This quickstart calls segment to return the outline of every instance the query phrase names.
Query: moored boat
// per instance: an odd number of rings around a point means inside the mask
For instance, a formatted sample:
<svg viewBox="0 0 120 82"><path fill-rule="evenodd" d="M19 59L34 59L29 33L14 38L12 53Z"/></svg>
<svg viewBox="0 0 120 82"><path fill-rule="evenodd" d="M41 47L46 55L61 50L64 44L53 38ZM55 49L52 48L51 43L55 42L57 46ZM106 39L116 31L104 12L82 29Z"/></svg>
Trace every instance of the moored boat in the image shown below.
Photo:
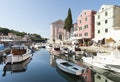
<svg viewBox="0 0 120 82"><path fill-rule="evenodd" d="M120 51L117 50L113 50L115 51L101 53L99 52L98 51L97 56L89 57L84 57L82 58L84 63L89 67L91 68L92 66L92 69L96 69L96 67L101 69L113 71L119 73L120 73L120 59L119 61L120 57L119 53L120 55Z"/></svg>
<svg viewBox="0 0 120 82"><path fill-rule="evenodd" d="M56 71L69 82L83 82L84 80L84 78L82 77L76 76L65 72L56 67Z"/></svg>
<svg viewBox="0 0 120 82"><path fill-rule="evenodd" d="M9 71L13 73L24 72L27 70L27 65L30 63L31 59L32 58L28 58L28 59L20 63L10 64L6 64L3 69L3 76L4 76L7 74L5 73Z"/></svg>
<svg viewBox="0 0 120 82"><path fill-rule="evenodd" d="M84 68L78 65L68 61L61 59L56 59L56 63L59 69L60 69L66 72L77 76L82 74L84 72Z"/></svg>
<svg viewBox="0 0 120 82"><path fill-rule="evenodd" d="M60 46L56 46L54 47L50 50L50 54L54 55L58 55L62 53L61 52Z"/></svg>
<svg viewBox="0 0 120 82"><path fill-rule="evenodd" d="M26 60L27 59L32 56L31 50L26 46L24 45L15 45L11 47L11 53L10 54L6 56L6 61L5 59L6 63L19 63Z"/></svg>

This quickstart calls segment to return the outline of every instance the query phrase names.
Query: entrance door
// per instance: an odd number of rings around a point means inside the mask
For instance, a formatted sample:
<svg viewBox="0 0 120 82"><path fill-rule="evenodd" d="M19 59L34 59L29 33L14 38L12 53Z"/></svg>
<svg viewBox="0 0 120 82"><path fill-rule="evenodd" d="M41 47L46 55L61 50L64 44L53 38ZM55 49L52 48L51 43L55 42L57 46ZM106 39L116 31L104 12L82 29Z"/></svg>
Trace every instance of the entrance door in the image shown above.
<svg viewBox="0 0 120 82"><path fill-rule="evenodd" d="M62 35L60 33L59 38L61 41L62 39Z"/></svg>

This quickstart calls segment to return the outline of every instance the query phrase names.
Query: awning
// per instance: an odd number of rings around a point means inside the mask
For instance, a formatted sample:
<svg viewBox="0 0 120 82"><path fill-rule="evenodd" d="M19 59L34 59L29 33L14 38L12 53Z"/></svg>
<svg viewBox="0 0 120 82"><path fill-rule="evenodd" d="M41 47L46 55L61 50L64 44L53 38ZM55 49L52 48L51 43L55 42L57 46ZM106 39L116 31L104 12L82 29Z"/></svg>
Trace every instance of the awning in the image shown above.
<svg viewBox="0 0 120 82"><path fill-rule="evenodd" d="M72 37L72 40L77 40L82 39L82 37Z"/></svg>
<svg viewBox="0 0 120 82"><path fill-rule="evenodd" d="M14 40L6 39L1 39L0 41L9 42L13 41Z"/></svg>
<svg viewBox="0 0 120 82"><path fill-rule="evenodd" d="M106 38L106 42L114 42L115 43L116 42L113 38L109 37L111 38L107 39Z"/></svg>
<svg viewBox="0 0 120 82"><path fill-rule="evenodd" d="M98 42L98 40L102 40L104 38L102 37L98 37L91 39L94 40L96 42Z"/></svg>

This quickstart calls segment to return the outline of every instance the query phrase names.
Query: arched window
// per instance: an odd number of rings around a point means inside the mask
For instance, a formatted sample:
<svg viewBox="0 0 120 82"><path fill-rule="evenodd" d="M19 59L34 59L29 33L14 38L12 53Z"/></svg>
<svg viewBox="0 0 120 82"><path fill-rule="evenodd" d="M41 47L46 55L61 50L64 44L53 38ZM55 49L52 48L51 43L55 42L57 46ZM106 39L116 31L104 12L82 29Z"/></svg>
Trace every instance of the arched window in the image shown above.
<svg viewBox="0 0 120 82"><path fill-rule="evenodd" d="M59 38L61 41L62 39L62 35L60 33Z"/></svg>

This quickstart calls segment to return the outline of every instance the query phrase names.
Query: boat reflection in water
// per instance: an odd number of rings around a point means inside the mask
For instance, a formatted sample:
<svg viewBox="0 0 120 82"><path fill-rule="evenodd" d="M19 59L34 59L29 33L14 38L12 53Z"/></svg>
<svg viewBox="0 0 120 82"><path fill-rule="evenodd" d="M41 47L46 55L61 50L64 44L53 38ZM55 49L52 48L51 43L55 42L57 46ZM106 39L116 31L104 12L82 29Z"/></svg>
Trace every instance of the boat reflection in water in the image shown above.
<svg viewBox="0 0 120 82"><path fill-rule="evenodd" d="M113 72L104 72L104 74L102 75L106 76L106 77L114 82L120 82L120 73L119 75Z"/></svg>
<svg viewBox="0 0 120 82"><path fill-rule="evenodd" d="M55 60L60 57L52 55L51 55L50 56L50 62L51 66L56 68L56 70L61 76L67 80L67 82L85 82L84 78L81 76L79 76L73 75L63 71L57 67Z"/></svg>
<svg viewBox="0 0 120 82"><path fill-rule="evenodd" d="M62 76L69 82L85 82L84 78L82 77L77 76L70 74L67 73L61 70L57 67L56 66L56 71Z"/></svg>
<svg viewBox="0 0 120 82"><path fill-rule="evenodd" d="M30 62L32 58L31 57L29 58L24 61L20 63L8 64L5 65L3 69L3 73L2 76L6 76L6 72L11 71L9 72L14 73L25 72L27 70L27 66Z"/></svg>
<svg viewBox="0 0 120 82"><path fill-rule="evenodd" d="M50 62L51 66L56 68L56 70L61 76L67 80L67 82L116 82L120 82L120 74L116 73L112 71L101 69L97 68L93 69L90 70L94 70L89 74L89 72L87 69L86 72L87 72L85 76L84 78L84 76L82 77L72 75L63 71L58 68L55 62L56 59L61 58L66 59L66 58L61 56L61 57L56 56L52 55L50 55ZM90 77L92 80L90 81ZM87 81L86 80L87 77Z"/></svg>
<svg viewBox="0 0 120 82"><path fill-rule="evenodd" d="M95 81L93 82L120 82L120 76L114 75L114 73L108 72L104 72L103 74L96 72L94 75L94 79Z"/></svg>

